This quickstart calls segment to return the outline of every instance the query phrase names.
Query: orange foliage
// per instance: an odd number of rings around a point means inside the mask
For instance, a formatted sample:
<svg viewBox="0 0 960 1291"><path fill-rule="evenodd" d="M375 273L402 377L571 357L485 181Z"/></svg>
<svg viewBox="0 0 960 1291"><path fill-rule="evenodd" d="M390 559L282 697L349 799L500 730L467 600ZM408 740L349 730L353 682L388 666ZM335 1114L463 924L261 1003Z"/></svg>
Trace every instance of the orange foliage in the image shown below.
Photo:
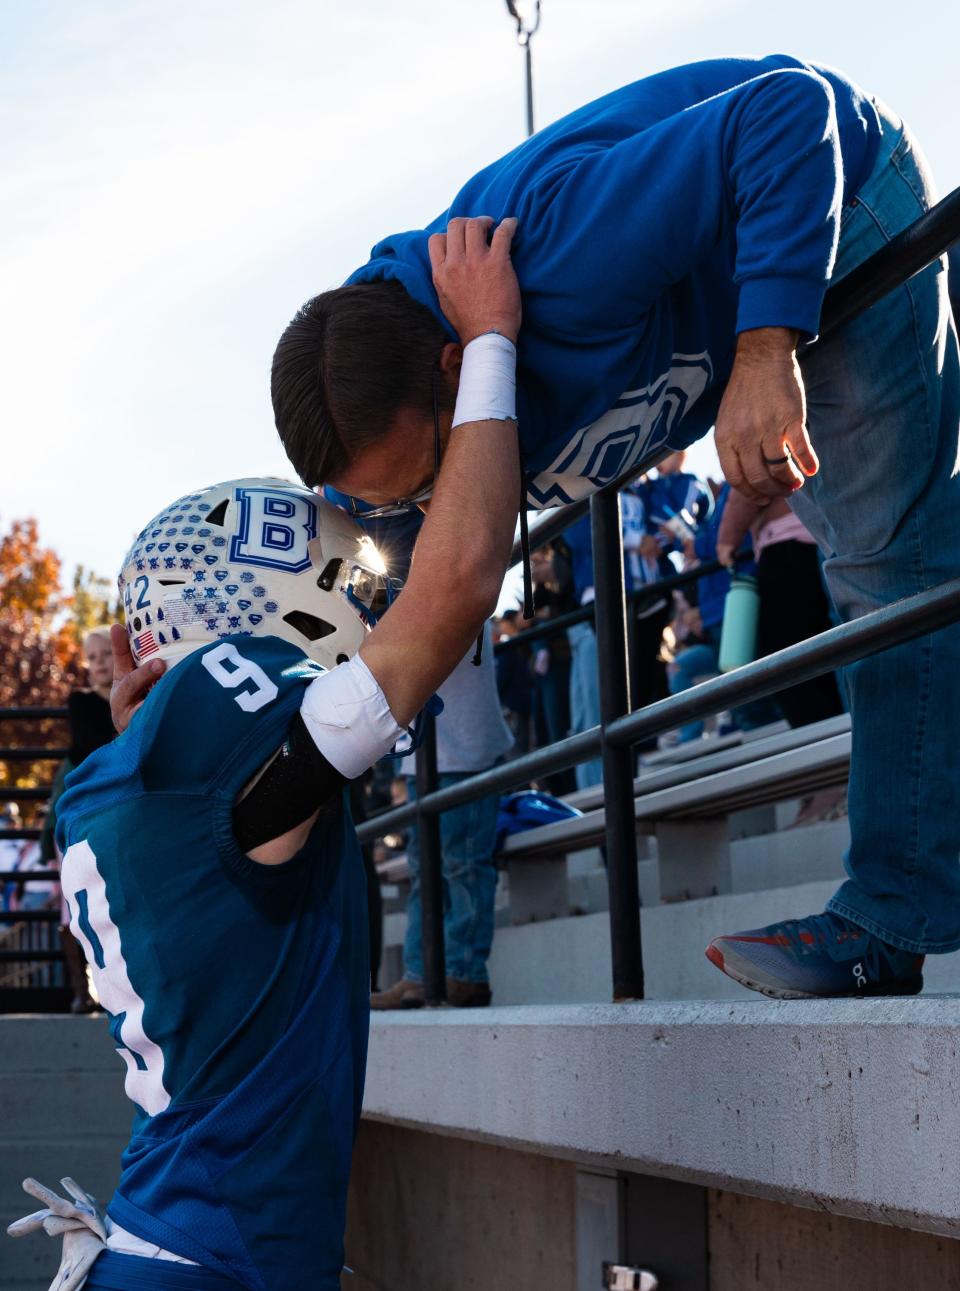
<svg viewBox="0 0 960 1291"><path fill-rule="evenodd" d="M0 707L58 707L64 705L69 691L84 682L77 634L71 621L56 621L71 605L63 595L60 586L61 562L54 551L41 545L36 520L13 521L9 531L0 538ZM0 744L11 746L51 745L65 743L66 725L62 720L4 721L0 727ZM27 763L16 761L0 764L0 798L4 787L28 787L48 782L54 767L48 762Z"/></svg>

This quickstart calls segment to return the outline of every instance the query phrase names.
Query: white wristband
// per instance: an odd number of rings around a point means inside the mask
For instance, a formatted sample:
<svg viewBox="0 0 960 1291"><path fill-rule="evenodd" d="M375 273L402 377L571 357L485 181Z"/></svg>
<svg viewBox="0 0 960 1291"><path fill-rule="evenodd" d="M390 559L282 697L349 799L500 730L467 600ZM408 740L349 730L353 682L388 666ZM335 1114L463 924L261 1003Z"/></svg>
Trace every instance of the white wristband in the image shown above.
<svg viewBox="0 0 960 1291"><path fill-rule="evenodd" d="M300 711L305 724L316 746L329 763L347 779L355 779L393 747L404 731L395 721L380 685L358 654L347 662L316 678L306 688Z"/></svg>
<svg viewBox="0 0 960 1291"><path fill-rule="evenodd" d="M498 333L491 332L477 337L464 348L458 392L452 426L488 420L516 420L516 348L510 340Z"/></svg>

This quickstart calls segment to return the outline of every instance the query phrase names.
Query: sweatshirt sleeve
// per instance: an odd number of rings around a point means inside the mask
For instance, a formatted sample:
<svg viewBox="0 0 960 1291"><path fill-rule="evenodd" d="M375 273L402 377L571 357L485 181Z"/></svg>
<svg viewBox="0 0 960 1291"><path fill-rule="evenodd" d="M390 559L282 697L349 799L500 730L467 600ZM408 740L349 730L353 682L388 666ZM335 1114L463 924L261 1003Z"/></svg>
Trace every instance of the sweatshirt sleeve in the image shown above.
<svg viewBox="0 0 960 1291"><path fill-rule="evenodd" d="M546 330L575 331L588 322L619 326L636 325L664 293L735 240L734 280L739 290L737 332L765 326L784 326L815 336L822 300L835 260L843 187L842 162L833 90L825 79L809 69L774 70L668 117L611 146L590 151L565 168L547 172L529 191L520 218L520 256L515 256L524 290L525 320L534 315Z"/></svg>

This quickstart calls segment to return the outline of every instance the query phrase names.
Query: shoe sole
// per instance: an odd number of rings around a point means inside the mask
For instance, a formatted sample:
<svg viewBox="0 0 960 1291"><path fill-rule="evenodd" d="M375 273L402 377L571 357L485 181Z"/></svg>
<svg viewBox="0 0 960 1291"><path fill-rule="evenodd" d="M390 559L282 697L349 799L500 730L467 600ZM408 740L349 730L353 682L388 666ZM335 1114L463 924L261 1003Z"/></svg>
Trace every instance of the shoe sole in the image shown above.
<svg viewBox="0 0 960 1291"><path fill-rule="evenodd" d="M892 997L912 996L922 992L923 978L910 979L892 988L869 987L856 991L821 993L806 992L779 987L759 982L738 966L727 961L720 949L711 944L705 951L706 957L723 973L747 988L773 999L788 1000L836 998Z"/></svg>

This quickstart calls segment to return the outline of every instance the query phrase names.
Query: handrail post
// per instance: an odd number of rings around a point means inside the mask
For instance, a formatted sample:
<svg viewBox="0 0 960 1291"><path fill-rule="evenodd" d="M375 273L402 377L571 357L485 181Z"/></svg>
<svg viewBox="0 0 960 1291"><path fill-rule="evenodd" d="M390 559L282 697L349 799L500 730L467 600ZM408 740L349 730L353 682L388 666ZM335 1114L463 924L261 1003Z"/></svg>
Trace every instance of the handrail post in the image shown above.
<svg viewBox="0 0 960 1291"><path fill-rule="evenodd" d="M644 993L633 789L633 752L629 746L618 747L602 741L606 852L614 1000L641 999ZM601 726L605 726L630 710L620 492L604 490L592 496L590 506L595 592Z"/></svg>
<svg viewBox="0 0 960 1291"><path fill-rule="evenodd" d="M422 720L425 724L424 737L416 755L416 783L418 808L416 819L420 865L420 891L422 922L422 949L425 1001L428 1006L440 1006L446 1001L442 857L439 815L418 809L422 800L438 788L437 749L435 716L424 712Z"/></svg>

